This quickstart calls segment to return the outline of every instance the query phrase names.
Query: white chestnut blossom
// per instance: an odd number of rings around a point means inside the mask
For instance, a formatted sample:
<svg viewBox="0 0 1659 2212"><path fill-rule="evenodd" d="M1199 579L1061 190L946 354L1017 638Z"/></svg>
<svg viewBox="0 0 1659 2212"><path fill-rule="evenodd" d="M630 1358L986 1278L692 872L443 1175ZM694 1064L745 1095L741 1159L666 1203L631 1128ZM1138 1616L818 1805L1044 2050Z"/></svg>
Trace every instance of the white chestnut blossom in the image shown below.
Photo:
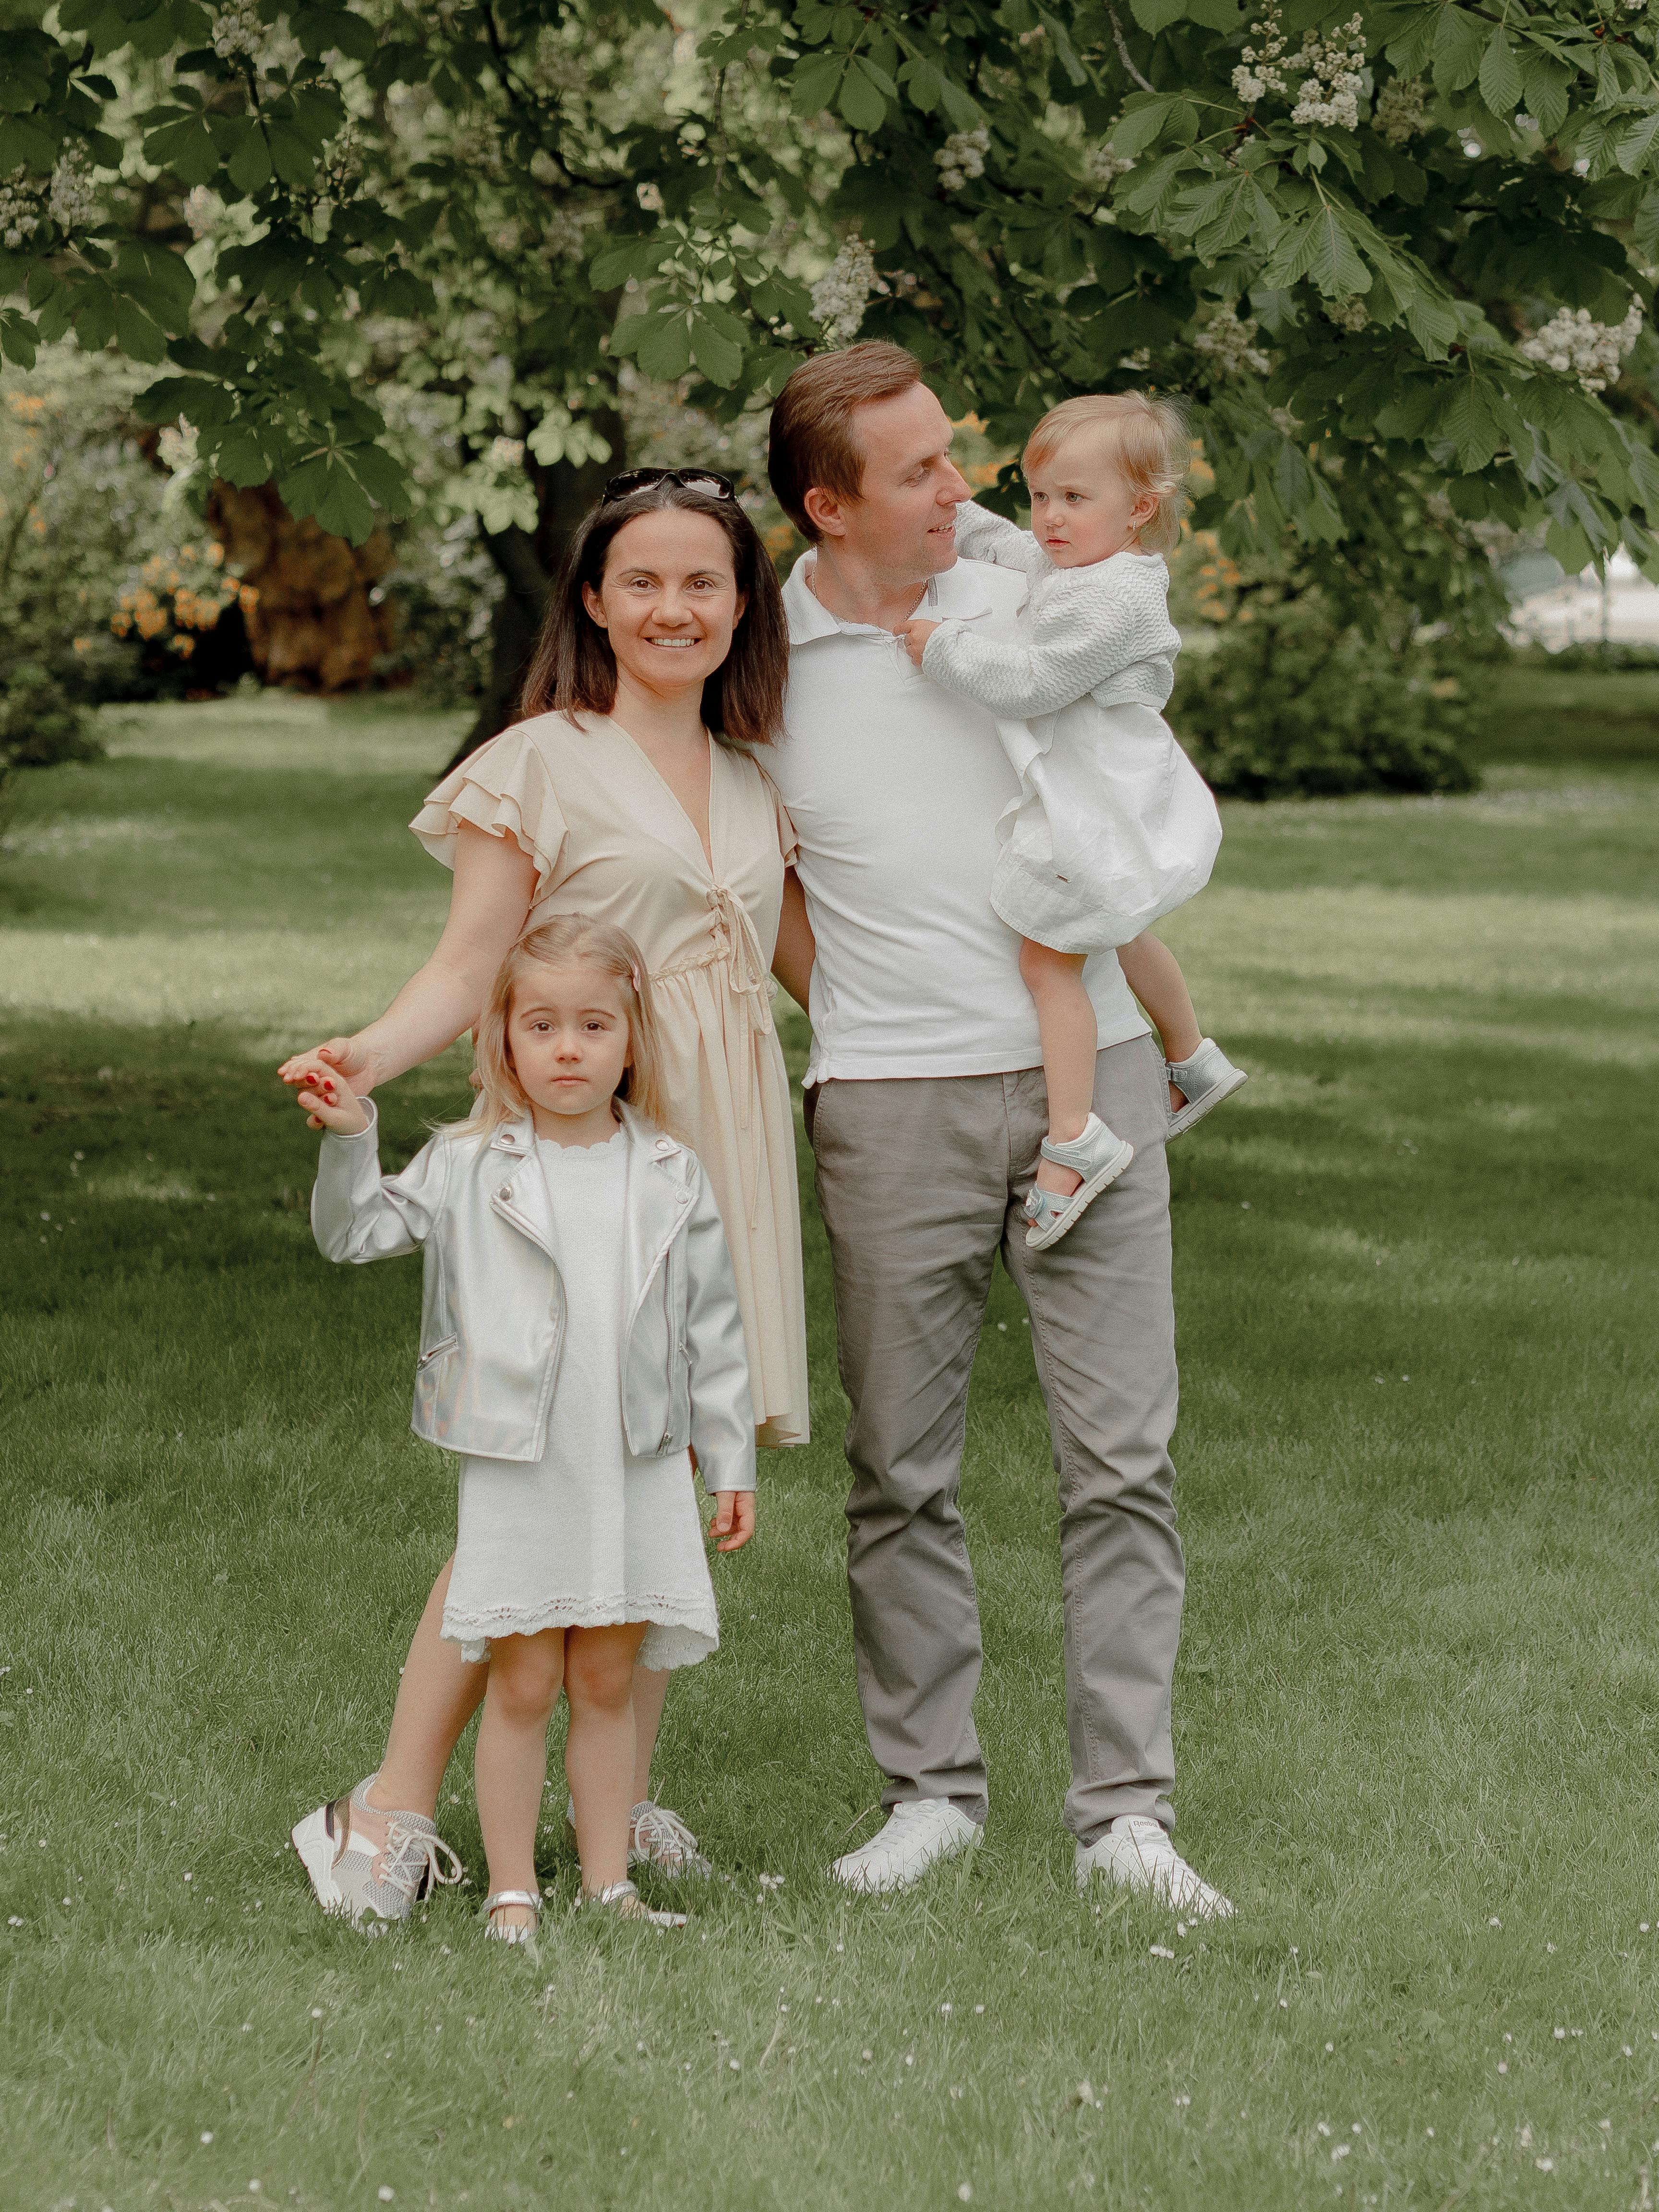
<svg viewBox="0 0 1659 2212"><path fill-rule="evenodd" d="M1378 93L1373 118L1375 127L1386 143L1398 148L1422 131L1427 120L1428 87L1422 78L1392 78Z"/></svg>
<svg viewBox="0 0 1659 2212"><path fill-rule="evenodd" d="M1249 374L1266 377L1273 368L1269 356L1254 344L1259 325L1254 319L1239 317L1235 305L1230 302L1217 309L1207 325L1195 335L1192 342L1194 351L1210 362L1218 377L1231 378Z"/></svg>
<svg viewBox="0 0 1659 2212"><path fill-rule="evenodd" d="M181 415L176 423L164 426L159 433L158 453L161 463L176 479L185 477L196 468L198 457L198 435L196 428Z"/></svg>
<svg viewBox="0 0 1659 2212"><path fill-rule="evenodd" d="M97 200L91 178L89 158L80 146L70 146L61 153L53 171L47 195L47 206L52 220L66 234L83 228L96 219Z"/></svg>
<svg viewBox="0 0 1659 2212"><path fill-rule="evenodd" d="M493 462L501 468L516 468L522 464L526 448L524 441L497 434L494 439L490 449L490 457Z"/></svg>
<svg viewBox="0 0 1659 2212"><path fill-rule="evenodd" d="M542 222L539 242L542 253L550 262L575 259L582 253L587 234L580 217L565 206L554 205Z"/></svg>
<svg viewBox="0 0 1659 2212"><path fill-rule="evenodd" d="M1287 94L1290 79L1302 77L1291 117L1292 123L1350 129L1357 127L1366 58L1362 17L1357 15L1323 40L1309 30L1298 52L1286 55L1279 0L1273 0L1261 16L1249 26L1253 40L1261 42L1245 46L1231 78L1240 100L1250 105L1271 94Z"/></svg>
<svg viewBox="0 0 1659 2212"><path fill-rule="evenodd" d="M811 303L813 317L823 328L826 338L832 346L849 343L860 328L871 295L889 289L878 275L871 246L856 232L845 241L830 266L811 288Z"/></svg>
<svg viewBox="0 0 1659 2212"><path fill-rule="evenodd" d="M222 61L252 58L258 53L265 36L265 27L256 0L230 0L219 9L211 37L213 50Z"/></svg>
<svg viewBox="0 0 1659 2212"><path fill-rule="evenodd" d="M187 193L183 204L183 215L193 237L198 240L210 233L222 210L222 204L215 193L205 185L197 185Z"/></svg>
<svg viewBox="0 0 1659 2212"><path fill-rule="evenodd" d="M985 173L986 159L990 145L990 132L986 126L951 133L933 158L940 175L940 181L946 192L959 192L969 180L978 179Z"/></svg>
<svg viewBox="0 0 1659 2212"><path fill-rule="evenodd" d="M1088 181L1103 189L1109 188L1119 175L1126 173L1135 167L1134 158L1119 154L1108 143L1103 143L1085 150L1082 158L1083 172Z"/></svg>
<svg viewBox="0 0 1659 2212"><path fill-rule="evenodd" d="M1353 295L1322 301L1322 311L1327 319L1339 329L1354 334L1368 326L1370 318L1367 305L1362 295Z"/></svg>
<svg viewBox="0 0 1659 2212"><path fill-rule="evenodd" d="M1358 99L1363 88L1366 59L1363 17L1357 14L1323 40L1310 32L1305 36L1303 48L1287 66L1308 72L1291 119L1294 123L1352 130L1358 126Z"/></svg>
<svg viewBox="0 0 1659 2212"><path fill-rule="evenodd" d="M0 183L0 240L8 251L15 250L33 236L40 218L41 210L40 194L27 185L26 169L20 165L7 180Z"/></svg>
<svg viewBox="0 0 1659 2212"><path fill-rule="evenodd" d="M1261 46L1248 46L1242 50L1241 64L1232 72L1232 84L1241 100L1249 104L1259 100L1270 92L1283 94L1286 88L1283 73L1285 40L1279 6L1275 0L1261 20L1250 23L1251 36L1262 41Z"/></svg>
<svg viewBox="0 0 1659 2212"><path fill-rule="evenodd" d="M1576 375L1584 392L1595 394L1619 378L1624 361L1646 327L1646 314L1640 300L1633 300L1626 318L1620 325L1607 325L1593 319L1587 310L1563 308L1519 347L1522 356L1557 373Z"/></svg>

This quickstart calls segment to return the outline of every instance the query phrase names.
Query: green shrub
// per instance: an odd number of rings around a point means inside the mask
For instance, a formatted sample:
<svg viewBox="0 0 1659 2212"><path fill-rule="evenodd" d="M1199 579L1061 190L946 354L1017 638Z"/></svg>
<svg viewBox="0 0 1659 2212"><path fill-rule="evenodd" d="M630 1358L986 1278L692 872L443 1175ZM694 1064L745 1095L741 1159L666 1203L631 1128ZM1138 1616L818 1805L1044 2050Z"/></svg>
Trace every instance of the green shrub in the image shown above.
<svg viewBox="0 0 1659 2212"><path fill-rule="evenodd" d="M479 535L476 517L465 514L441 529L420 520L393 529L396 565L374 588L373 598L389 598L397 611L393 647L376 659L375 681L391 686L409 685L422 704L445 708L471 705L482 696L489 683L492 614L501 592L501 578Z"/></svg>
<svg viewBox="0 0 1659 2212"><path fill-rule="evenodd" d="M1638 641L1595 641L1569 644L1552 651L1541 645L1531 645L1514 657L1526 666L1571 673L1581 672L1648 671L1659 668L1659 646Z"/></svg>
<svg viewBox="0 0 1659 2212"><path fill-rule="evenodd" d="M9 650L3 674L0 676L0 784L15 768L50 766L62 761L95 757L101 749L89 733L83 683L79 671L51 653L26 647L15 657ZM4 646L12 648L15 641L6 635Z"/></svg>
<svg viewBox="0 0 1659 2212"><path fill-rule="evenodd" d="M1290 796L1336 796L1364 792L1445 793L1472 789L1477 779L1459 749L1468 722L1454 680L1438 678L1431 650L1407 635L1395 642L1339 621L1316 587L1293 598L1253 594L1218 633L1212 647L1183 653L1170 719L1188 751L1218 793L1254 799Z"/></svg>

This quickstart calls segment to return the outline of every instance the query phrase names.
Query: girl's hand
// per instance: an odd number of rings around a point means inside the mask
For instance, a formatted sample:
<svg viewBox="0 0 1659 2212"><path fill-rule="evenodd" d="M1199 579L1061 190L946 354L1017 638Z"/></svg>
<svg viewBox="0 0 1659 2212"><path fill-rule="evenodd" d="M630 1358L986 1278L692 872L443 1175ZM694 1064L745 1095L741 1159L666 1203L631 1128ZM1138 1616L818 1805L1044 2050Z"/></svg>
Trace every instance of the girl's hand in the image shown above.
<svg viewBox="0 0 1659 2212"><path fill-rule="evenodd" d="M287 1065L297 1070L293 1077L285 1077L297 1091L296 1103L307 1115L308 1126L314 1129L326 1128L343 1134L360 1133L370 1126L357 1096L344 1078L319 1055L301 1055Z"/></svg>
<svg viewBox="0 0 1659 2212"><path fill-rule="evenodd" d="M756 1498L754 1491L725 1490L715 1492L716 1511L708 1533L720 1552L732 1552L749 1542L755 1528Z"/></svg>
<svg viewBox="0 0 1659 2212"><path fill-rule="evenodd" d="M278 1068L279 1079L293 1089L307 1079L307 1072L322 1063L337 1077L343 1077L359 1097L369 1095L379 1079L366 1051L352 1037L338 1036L290 1057Z"/></svg>
<svg viewBox="0 0 1659 2212"><path fill-rule="evenodd" d="M915 665L921 668L927 640L939 625L936 621L914 620L906 625L901 633L910 657Z"/></svg>

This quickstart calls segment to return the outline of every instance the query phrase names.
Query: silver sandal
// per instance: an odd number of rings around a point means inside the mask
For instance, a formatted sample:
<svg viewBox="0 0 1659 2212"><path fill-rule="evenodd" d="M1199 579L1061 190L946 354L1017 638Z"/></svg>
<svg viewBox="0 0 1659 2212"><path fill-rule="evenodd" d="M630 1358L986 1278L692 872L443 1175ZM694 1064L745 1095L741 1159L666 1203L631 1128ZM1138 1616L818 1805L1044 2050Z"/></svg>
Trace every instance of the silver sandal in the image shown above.
<svg viewBox="0 0 1659 2212"><path fill-rule="evenodd" d="M541 1899L534 1893L519 1889L502 1889L487 1896L481 1911L486 1938L513 1945L534 1947L542 1909ZM509 1905L531 1909L536 1916L532 1926L496 1926L492 1917L497 1910Z"/></svg>
<svg viewBox="0 0 1659 2212"><path fill-rule="evenodd" d="M1183 1133L1248 1080L1247 1073L1233 1065L1213 1039L1204 1038L1197 1050L1184 1061L1165 1063L1165 1081L1182 1092L1186 1103L1181 1108L1171 1110L1168 1133L1170 1139Z"/></svg>
<svg viewBox="0 0 1659 2212"><path fill-rule="evenodd" d="M641 1920L659 1929L683 1928L687 1925L687 1915L652 1909L644 1905L632 1880L623 1880L596 1891L583 1888L578 1900L579 1908L602 1909L621 1918Z"/></svg>
<svg viewBox="0 0 1659 2212"><path fill-rule="evenodd" d="M1134 1146L1119 1137L1091 1111L1079 1138L1059 1143L1045 1137L1040 1147L1042 1158L1078 1173L1084 1178L1077 1190L1065 1197L1032 1187L1024 1204L1028 1249L1044 1250L1067 1233L1097 1196L1125 1171L1134 1158Z"/></svg>

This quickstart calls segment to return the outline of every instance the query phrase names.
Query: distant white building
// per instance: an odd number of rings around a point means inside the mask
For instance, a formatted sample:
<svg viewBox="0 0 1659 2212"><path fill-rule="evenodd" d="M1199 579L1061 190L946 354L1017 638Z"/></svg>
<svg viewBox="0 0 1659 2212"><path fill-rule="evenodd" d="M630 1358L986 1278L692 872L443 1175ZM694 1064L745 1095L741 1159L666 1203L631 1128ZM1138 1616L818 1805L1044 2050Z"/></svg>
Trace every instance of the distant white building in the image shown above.
<svg viewBox="0 0 1659 2212"><path fill-rule="evenodd" d="M1605 641L1659 645L1659 586L1645 579L1622 549L1610 559L1604 580L1592 568L1570 579L1547 553L1524 554L1505 563L1501 573L1512 600L1510 628L1516 638L1534 641L1554 651L1568 644Z"/></svg>

